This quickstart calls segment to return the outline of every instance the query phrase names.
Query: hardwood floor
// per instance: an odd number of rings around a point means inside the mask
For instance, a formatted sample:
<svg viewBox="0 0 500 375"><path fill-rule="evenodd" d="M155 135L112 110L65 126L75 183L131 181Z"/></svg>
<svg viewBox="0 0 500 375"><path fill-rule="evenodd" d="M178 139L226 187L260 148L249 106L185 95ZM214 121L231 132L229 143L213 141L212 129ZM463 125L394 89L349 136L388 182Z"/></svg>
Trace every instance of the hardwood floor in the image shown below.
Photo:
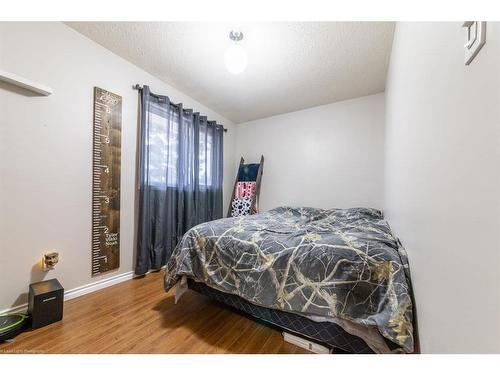
<svg viewBox="0 0 500 375"><path fill-rule="evenodd" d="M177 305L174 304L174 289L165 294L163 287L162 272L158 272L139 279L135 279L65 302L63 321L32 331L25 332L16 337L14 342L0 344L0 353L310 353L283 340L280 332L246 318L195 292L189 291L183 296Z"/></svg>

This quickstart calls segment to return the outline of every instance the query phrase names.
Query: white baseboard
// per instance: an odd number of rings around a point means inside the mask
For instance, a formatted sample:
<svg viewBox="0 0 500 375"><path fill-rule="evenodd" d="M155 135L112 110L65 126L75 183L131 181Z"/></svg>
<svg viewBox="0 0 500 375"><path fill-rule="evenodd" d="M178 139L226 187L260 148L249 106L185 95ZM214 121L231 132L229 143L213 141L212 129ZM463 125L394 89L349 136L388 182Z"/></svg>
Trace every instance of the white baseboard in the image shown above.
<svg viewBox="0 0 500 375"><path fill-rule="evenodd" d="M116 275L91 283L69 290L65 291L64 296L64 301L69 300L101 289L106 288L111 286L131 279L135 276L133 270L128 272ZM16 306L0 311L0 314L8 313L25 312L29 304L25 303L24 304Z"/></svg>
<svg viewBox="0 0 500 375"><path fill-rule="evenodd" d="M3 310L0 311L0 314L15 313L26 312L27 310L28 305L29 304L26 303L16 306Z"/></svg>
<svg viewBox="0 0 500 375"><path fill-rule="evenodd" d="M131 279L135 276L133 270L125 273L113 276L91 283L66 291L64 295L64 300L69 300L92 292L126 281Z"/></svg>

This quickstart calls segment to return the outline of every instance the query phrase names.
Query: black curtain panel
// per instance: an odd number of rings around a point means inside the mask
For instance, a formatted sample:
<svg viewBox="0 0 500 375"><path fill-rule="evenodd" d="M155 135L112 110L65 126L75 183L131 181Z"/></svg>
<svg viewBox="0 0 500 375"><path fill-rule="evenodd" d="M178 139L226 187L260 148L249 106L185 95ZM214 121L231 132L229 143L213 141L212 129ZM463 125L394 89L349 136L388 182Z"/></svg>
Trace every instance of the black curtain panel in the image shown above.
<svg viewBox="0 0 500 375"><path fill-rule="evenodd" d="M189 109L184 109L182 104L173 104L168 97L151 93L148 86L144 86L140 93L141 102L140 135L140 178L138 237L137 255L135 273L140 275L152 270L161 268L168 260L174 248L187 230L198 224L217 219L222 218L223 134L224 127Z"/></svg>

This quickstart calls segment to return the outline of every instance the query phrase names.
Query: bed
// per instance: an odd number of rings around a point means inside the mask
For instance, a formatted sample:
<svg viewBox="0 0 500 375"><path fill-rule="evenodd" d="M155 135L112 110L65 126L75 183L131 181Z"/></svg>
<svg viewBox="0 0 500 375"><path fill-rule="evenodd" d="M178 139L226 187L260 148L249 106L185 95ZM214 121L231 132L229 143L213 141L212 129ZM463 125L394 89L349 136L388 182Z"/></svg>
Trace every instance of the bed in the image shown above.
<svg viewBox="0 0 500 375"><path fill-rule="evenodd" d="M379 210L366 208L334 209L327 210L304 207L279 207L262 214L222 219L201 224L189 230L179 243L167 264L165 275L165 290L177 286L176 301L188 287L281 328L302 335L329 346L356 353L412 353L414 348L413 331L413 308L409 270L406 254Z"/></svg>

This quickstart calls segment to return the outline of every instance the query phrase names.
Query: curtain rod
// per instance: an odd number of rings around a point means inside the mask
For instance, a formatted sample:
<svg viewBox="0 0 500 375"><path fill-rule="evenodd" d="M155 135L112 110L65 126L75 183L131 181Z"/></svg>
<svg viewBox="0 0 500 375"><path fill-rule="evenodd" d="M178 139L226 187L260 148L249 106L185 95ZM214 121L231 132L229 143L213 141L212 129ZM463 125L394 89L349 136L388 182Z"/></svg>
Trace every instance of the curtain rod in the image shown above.
<svg viewBox="0 0 500 375"><path fill-rule="evenodd" d="M138 85L140 84L135 84L135 85L131 87L135 90L142 90L142 86ZM224 127L223 126L223 131L226 132L228 131L228 129Z"/></svg>

